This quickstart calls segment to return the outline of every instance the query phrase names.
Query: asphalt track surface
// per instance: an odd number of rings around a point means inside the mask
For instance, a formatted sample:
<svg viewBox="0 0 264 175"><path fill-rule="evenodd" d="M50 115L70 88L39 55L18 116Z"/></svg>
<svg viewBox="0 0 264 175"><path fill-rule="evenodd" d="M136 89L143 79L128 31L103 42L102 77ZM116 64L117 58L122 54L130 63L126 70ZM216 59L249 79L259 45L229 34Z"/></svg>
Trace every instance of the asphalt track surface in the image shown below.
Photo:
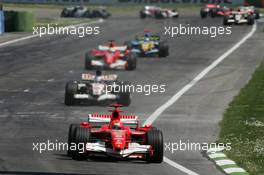
<svg viewBox="0 0 264 175"><path fill-rule="evenodd" d="M202 20L197 16L184 16L176 20L156 21L151 19L143 21L134 17L126 18L121 17L109 19L102 24L98 24L101 28L101 36L92 36L84 38L59 36L47 37L41 39L35 38L0 48L0 125L0 174L95 174L99 175L110 174L149 174L153 175L158 174L168 175L175 174L179 175L186 174L165 163L159 164L149 164L143 161L116 161L100 157L85 161L75 161L65 155L66 151L54 152L45 152L41 154L32 150L32 143L44 142L48 139L54 141L58 140L66 142L69 124L86 120L87 114L93 112L107 112L107 107L91 107L79 106L69 107L64 105L64 88L67 81L78 79L84 70L84 53L88 50L111 39L121 42L128 40L146 29L163 33L164 25L176 25L180 23L191 24L195 26L218 26L222 24L222 19L211 20ZM252 73L263 57L263 44L258 35L264 35L258 31L251 39L244 44L215 69L211 72L177 102L163 113L153 124L163 131L165 142L207 142L216 142L218 132L218 123L225 108L232 98L247 81ZM167 37L170 47L170 56L166 58L144 58L138 60L138 66L136 71L109 71L105 73L117 73L121 80L127 80L139 84L166 84L166 93L147 96L140 94L133 94L131 106L127 108L128 113L139 115L143 122L150 114L195 77L201 71L241 39L247 33L252 29L248 25L232 27L232 35L226 35L213 38L206 36L184 36L173 38ZM200 175L219 175L223 174L210 162L206 159L200 151L179 151L172 153L166 149L165 156Z"/></svg>

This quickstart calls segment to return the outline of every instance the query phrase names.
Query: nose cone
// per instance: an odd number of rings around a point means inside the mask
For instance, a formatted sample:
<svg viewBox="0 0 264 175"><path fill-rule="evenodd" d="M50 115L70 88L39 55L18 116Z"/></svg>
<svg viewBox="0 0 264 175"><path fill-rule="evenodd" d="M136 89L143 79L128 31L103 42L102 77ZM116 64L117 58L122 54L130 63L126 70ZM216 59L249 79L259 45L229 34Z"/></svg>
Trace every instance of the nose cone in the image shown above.
<svg viewBox="0 0 264 175"><path fill-rule="evenodd" d="M106 64L112 64L114 61L114 54L110 53L108 53L105 55L105 59L104 60Z"/></svg>
<svg viewBox="0 0 264 175"><path fill-rule="evenodd" d="M126 144L126 136L125 131L121 130L116 130L118 131L112 131L112 145L114 149L116 149L121 150L125 148Z"/></svg>

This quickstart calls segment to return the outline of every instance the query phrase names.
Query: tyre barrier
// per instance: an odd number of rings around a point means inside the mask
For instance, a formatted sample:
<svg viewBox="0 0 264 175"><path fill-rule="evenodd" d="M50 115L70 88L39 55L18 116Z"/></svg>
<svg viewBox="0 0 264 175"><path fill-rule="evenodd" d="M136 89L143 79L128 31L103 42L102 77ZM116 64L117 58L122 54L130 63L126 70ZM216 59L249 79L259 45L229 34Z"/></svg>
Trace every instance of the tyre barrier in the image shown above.
<svg viewBox="0 0 264 175"><path fill-rule="evenodd" d="M5 31L8 32L21 32L32 31L33 27L35 24L35 18L34 14L33 14L29 12L25 12L9 11L4 11L5 23Z"/></svg>
<svg viewBox="0 0 264 175"><path fill-rule="evenodd" d="M4 22L4 12L2 11L0 11L0 35L4 33L4 27L5 29Z"/></svg>

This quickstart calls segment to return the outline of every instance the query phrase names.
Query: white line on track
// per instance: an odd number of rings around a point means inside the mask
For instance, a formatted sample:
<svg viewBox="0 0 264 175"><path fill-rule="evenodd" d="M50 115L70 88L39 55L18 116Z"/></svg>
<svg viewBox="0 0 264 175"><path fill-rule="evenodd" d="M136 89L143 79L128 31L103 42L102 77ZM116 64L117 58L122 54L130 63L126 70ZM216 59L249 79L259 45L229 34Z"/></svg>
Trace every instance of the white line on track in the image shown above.
<svg viewBox="0 0 264 175"><path fill-rule="evenodd" d="M190 82L186 85L179 91L175 94L166 102L154 111L147 119L143 124L144 125L148 124L152 124L163 112L177 101L189 90L195 85L212 70L225 59L237 49L251 37L255 32L257 28L257 24L254 24L250 32L247 34L237 43L231 48L218 58L201 72ZM185 173L189 175L198 175L198 174L190 170L175 162L171 160L166 157L164 157L164 162Z"/></svg>
<svg viewBox="0 0 264 175"><path fill-rule="evenodd" d="M31 35L29 36L23 37L16 39L12 40L2 43L0 43L0 47L6 46L14 43L30 39L35 38L40 36L38 35ZM87 23L84 23L75 25L71 25L64 27L66 28L70 27L75 26L75 27L80 26L91 24L94 24L101 23L105 20L102 19L101 19Z"/></svg>

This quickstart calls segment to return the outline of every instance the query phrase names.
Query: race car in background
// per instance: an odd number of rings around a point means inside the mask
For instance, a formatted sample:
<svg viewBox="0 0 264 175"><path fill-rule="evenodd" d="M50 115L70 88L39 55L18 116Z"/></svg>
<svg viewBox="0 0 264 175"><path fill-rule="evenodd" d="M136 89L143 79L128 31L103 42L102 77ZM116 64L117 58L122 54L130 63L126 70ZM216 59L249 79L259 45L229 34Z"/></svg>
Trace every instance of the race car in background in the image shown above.
<svg viewBox="0 0 264 175"><path fill-rule="evenodd" d="M124 86L130 83L126 82L121 82L117 81L117 74L103 75L102 74L101 70L97 70L95 76L94 74L90 74L88 73L82 74L82 80L78 81L70 81L66 84L65 91L65 104L68 105L84 104L87 105L107 105L114 102L117 103L121 104L125 106L129 106L131 101L130 94L130 92L125 90L123 92L122 90L114 91L115 85L117 86L121 85Z"/></svg>
<svg viewBox="0 0 264 175"><path fill-rule="evenodd" d="M212 18L220 16L225 16L229 15L229 14L231 11L231 9L227 7L223 6L223 7L218 4L206 4L205 6L201 8L200 13L201 18L206 18L208 16L212 17Z"/></svg>
<svg viewBox="0 0 264 175"><path fill-rule="evenodd" d="M174 9L175 10L167 9L155 6L143 6L145 7L141 10L140 11L140 18L144 19L144 18L148 17L152 17L157 19L170 18L177 18L179 17L179 13Z"/></svg>
<svg viewBox="0 0 264 175"><path fill-rule="evenodd" d="M255 17L255 19L259 19L260 17L260 12L253 6L240 6L239 8L238 6L238 11L245 12L247 12Z"/></svg>
<svg viewBox="0 0 264 175"><path fill-rule="evenodd" d="M111 14L110 13L105 10L107 9L102 8L94 9L92 10L82 6L76 6L74 7L68 7L63 9L61 13L61 17L66 17L85 18L107 18L111 16Z"/></svg>
<svg viewBox="0 0 264 175"><path fill-rule="evenodd" d="M68 137L68 145L84 145L85 150L68 150L68 156L70 156L76 160L84 160L92 156L103 154L104 155L120 159L124 159L135 158L145 160L151 163L161 163L163 160L163 135L161 131L151 125L146 125L141 127L139 124L138 116L128 115L122 115L120 107L123 105L115 104L111 114L88 114L88 121L83 122L79 124L71 124L69 128Z"/></svg>
<svg viewBox="0 0 264 175"><path fill-rule="evenodd" d="M134 40L125 42L126 45L128 46L132 53L136 53L138 57L155 57L153 56L165 57L169 55L169 49L168 45L166 41L161 41L160 36L158 35L154 35L149 32L146 32L144 36L137 36Z"/></svg>
<svg viewBox="0 0 264 175"><path fill-rule="evenodd" d="M136 69L137 61L137 59L136 54L132 53L129 48L125 45L119 46L115 45L114 41L110 41L108 45L100 45L99 44L98 49L94 49L87 53L86 52L85 59L85 68L88 69L99 69L97 68L106 69L119 69L132 70Z"/></svg>
<svg viewBox="0 0 264 175"><path fill-rule="evenodd" d="M247 11L233 10L235 11L230 12L230 14L224 17L223 22L224 25L239 24L243 24L247 23L249 25L253 25L255 22L255 18L254 14L251 13Z"/></svg>

